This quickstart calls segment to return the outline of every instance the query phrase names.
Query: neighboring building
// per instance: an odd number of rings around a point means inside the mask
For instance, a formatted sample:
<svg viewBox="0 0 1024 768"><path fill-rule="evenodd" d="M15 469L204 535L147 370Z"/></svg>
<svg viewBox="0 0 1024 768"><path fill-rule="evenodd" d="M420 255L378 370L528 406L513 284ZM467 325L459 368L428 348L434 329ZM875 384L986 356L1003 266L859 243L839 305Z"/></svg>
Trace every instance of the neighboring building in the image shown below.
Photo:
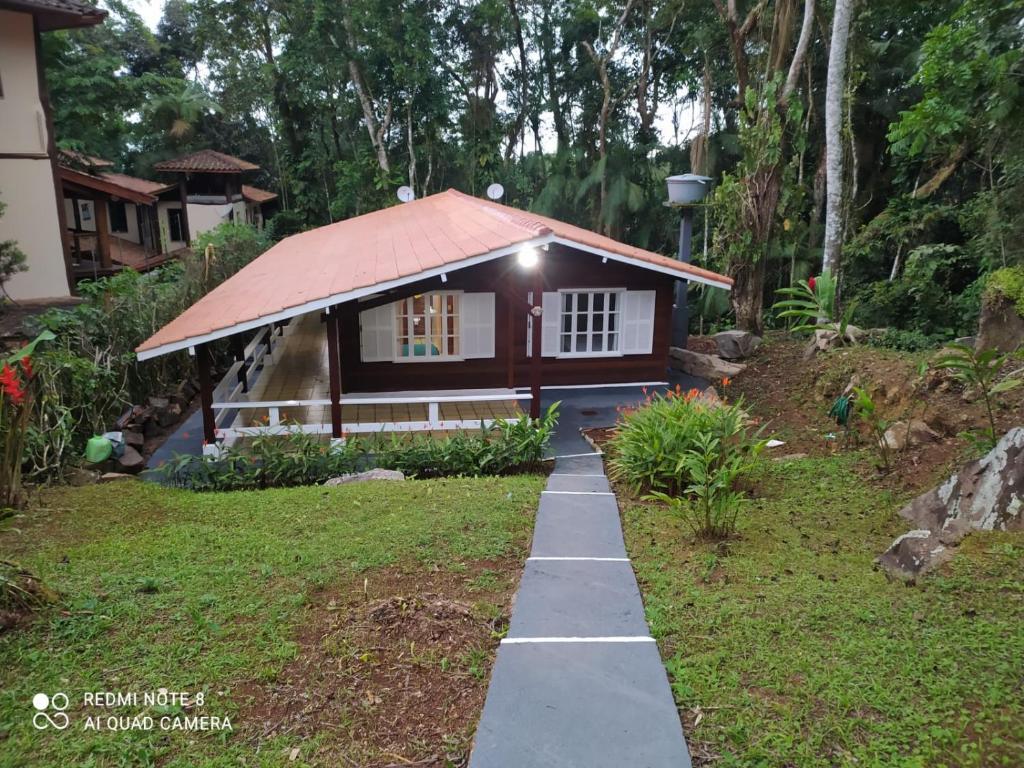
<svg viewBox="0 0 1024 768"><path fill-rule="evenodd" d="M251 223L260 230L269 216L277 198L276 194L243 183L243 175L260 170L259 166L236 157L205 148L155 165L154 170L175 175L178 194L175 200L162 200L160 206L161 223L166 222L171 236L172 245L178 243L188 244L201 233L230 220Z"/></svg>
<svg viewBox="0 0 1024 768"><path fill-rule="evenodd" d="M730 289L730 278L574 226L451 190L285 238L195 304L137 348L141 360L184 349L194 350L199 364L206 441L285 430L327 433L461 429L482 425L472 408L487 402L529 399L535 416L539 411L541 386L663 385L667 379L675 281L693 281ZM216 390L211 384L209 342L230 337L238 361ZM256 382L263 397L247 398L247 368L272 348L272 361L290 359L278 369L264 368ZM220 423L229 413L269 412L268 423L241 426ZM391 415L342 421L342 407L355 405ZM462 402L472 417L444 417L443 408ZM409 408L423 406L423 415L410 421ZM330 424L317 416L329 406Z"/></svg>
<svg viewBox="0 0 1024 768"><path fill-rule="evenodd" d="M6 285L7 293L16 300L33 300L69 297L73 285L67 241L64 236L63 206L58 178L53 128L39 48L40 32L95 25L105 20L106 12L77 0L0 0L0 198L6 205L6 213L0 220L0 240L15 240L26 255L28 270L13 277Z"/></svg>

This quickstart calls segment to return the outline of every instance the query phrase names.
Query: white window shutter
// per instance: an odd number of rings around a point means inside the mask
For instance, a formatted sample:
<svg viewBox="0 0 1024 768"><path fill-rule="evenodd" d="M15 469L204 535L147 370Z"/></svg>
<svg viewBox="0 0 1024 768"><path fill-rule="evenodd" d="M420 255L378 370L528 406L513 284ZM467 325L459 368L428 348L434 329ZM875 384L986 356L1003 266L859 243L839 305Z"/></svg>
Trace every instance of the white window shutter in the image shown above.
<svg viewBox="0 0 1024 768"><path fill-rule="evenodd" d="M463 358L493 358L495 354L495 293L463 293L461 297L459 310L461 329L460 351Z"/></svg>
<svg viewBox="0 0 1024 768"><path fill-rule="evenodd" d="M544 292L542 299L542 340L541 351L542 357L553 357L559 355L560 345L559 331L561 319L561 295L557 292Z"/></svg>
<svg viewBox="0 0 1024 768"><path fill-rule="evenodd" d="M653 347L653 340L656 294L652 289L643 291L628 291L623 294L622 349L622 354L651 354Z"/></svg>
<svg viewBox="0 0 1024 768"><path fill-rule="evenodd" d="M361 361L366 362L392 361L394 356L394 342L395 336L394 327L395 305L392 303L359 312L360 334L360 347Z"/></svg>

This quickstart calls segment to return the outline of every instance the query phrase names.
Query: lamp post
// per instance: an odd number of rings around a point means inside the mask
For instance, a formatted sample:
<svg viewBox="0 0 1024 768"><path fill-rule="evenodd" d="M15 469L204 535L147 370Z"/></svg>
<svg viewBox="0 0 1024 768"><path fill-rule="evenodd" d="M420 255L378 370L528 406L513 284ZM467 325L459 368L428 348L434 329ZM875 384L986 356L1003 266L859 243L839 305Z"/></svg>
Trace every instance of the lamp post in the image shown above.
<svg viewBox="0 0 1024 768"><path fill-rule="evenodd" d="M525 270L533 272L532 289L532 305L530 309L532 320L530 374L531 398L530 419L536 419L540 417L541 407L541 359L543 296L543 278L540 261L540 253L534 248L529 246L518 252L517 259L520 266Z"/></svg>
<svg viewBox="0 0 1024 768"><path fill-rule="evenodd" d="M710 188L711 178L694 174L682 174L667 178L668 201L664 204L681 212L679 245L677 259L684 263L690 263L692 256L692 231L694 208L704 200ZM685 347L688 335L688 281L679 279L676 283L672 322L671 345L677 347Z"/></svg>

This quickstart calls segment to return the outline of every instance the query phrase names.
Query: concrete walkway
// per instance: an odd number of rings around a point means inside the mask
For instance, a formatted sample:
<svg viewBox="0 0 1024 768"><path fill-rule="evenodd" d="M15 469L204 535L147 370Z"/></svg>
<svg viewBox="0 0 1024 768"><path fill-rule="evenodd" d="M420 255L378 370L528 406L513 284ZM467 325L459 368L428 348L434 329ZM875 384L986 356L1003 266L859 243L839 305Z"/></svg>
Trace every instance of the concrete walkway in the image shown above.
<svg viewBox="0 0 1024 768"><path fill-rule="evenodd" d="M687 768L691 765L677 712L657 646L649 634L638 586L625 550L617 505L605 477L601 455L589 455L558 458L539 506L532 548L516 597L508 635L500 645L470 761L470 768L623 768Z"/></svg>

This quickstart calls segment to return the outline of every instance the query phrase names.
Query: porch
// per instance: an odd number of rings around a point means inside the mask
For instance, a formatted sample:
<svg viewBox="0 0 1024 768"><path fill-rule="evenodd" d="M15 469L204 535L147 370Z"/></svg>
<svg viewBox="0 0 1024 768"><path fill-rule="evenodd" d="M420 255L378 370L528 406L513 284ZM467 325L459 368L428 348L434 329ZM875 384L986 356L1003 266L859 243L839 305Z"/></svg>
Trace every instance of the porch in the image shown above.
<svg viewBox="0 0 1024 768"><path fill-rule="evenodd" d="M264 327L244 349L236 349L236 361L213 391L212 404L216 437L229 447L239 439L258 435L297 432L322 435L326 441L333 433L329 341L330 322L313 313L294 318L286 325ZM434 435L485 428L498 419L515 420L524 417L518 403L531 397L511 389L483 389L410 391L366 393L347 393L340 395L341 435L386 432L426 432Z"/></svg>

